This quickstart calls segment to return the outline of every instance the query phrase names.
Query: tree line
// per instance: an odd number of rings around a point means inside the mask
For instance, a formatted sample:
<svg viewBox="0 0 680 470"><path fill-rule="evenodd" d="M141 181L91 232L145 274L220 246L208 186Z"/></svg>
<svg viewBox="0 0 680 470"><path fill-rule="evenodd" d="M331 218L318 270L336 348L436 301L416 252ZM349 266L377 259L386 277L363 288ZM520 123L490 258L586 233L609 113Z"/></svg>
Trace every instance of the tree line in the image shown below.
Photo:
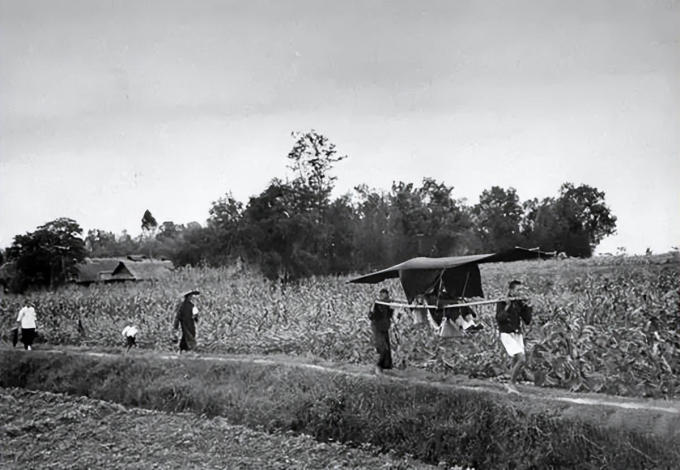
<svg viewBox="0 0 680 470"><path fill-rule="evenodd" d="M276 178L245 204L235 199L231 192L211 203L208 219L203 225L195 222L185 225L166 222L159 224L148 209L141 219L142 234L138 237L94 229L83 236L79 225L71 219L58 219L41 227L36 232L17 236L4 258L14 261L21 272L28 266L33 266L27 284L46 285L63 280L73 265L85 257L112 257L141 253L151 257L171 259L176 266L193 265L221 266L232 264L237 258L257 267L267 278L289 280L314 275L336 275L382 268L415 256L448 256L497 252L518 246L562 252L569 256L590 257L598 244L616 230L616 218L606 204L604 192L590 186L564 183L554 197L521 201L515 189L495 186L482 192L477 203L472 205L453 196L454 187L427 177L419 184L396 182L386 191L362 185L339 197L331 197L336 179L332 174L333 166L348 157L339 155L334 144L316 131L294 134L295 144L287 156L292 176L284 179Z"/></svg>

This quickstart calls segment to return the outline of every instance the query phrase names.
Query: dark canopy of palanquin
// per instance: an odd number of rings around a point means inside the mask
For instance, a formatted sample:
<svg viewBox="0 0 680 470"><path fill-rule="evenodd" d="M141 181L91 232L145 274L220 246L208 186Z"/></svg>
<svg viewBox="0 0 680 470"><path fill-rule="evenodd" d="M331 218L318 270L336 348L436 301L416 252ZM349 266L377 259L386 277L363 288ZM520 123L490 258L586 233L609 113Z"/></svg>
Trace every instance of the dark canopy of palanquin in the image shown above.
<svg viewBox="0 0 680 470"><path fill-rule="evenodd" d="M418 257L379 271L350 280L349 283L360 283L375 284L391 278L399 278L409 303L418 295L441 294L443 290L449 298L457 298L484 297L482 288L479 264L550 258L555 254L543 252L537 249L516 248L500 253L437 258Z"/></svg>

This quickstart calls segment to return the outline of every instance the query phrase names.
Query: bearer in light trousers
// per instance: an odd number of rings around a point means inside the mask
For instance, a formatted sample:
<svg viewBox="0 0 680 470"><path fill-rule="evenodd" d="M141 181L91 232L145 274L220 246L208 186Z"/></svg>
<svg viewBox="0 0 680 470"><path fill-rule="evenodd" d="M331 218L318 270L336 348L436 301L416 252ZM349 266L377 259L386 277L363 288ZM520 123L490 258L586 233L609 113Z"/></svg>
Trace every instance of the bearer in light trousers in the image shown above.
<svg viewBox="0 0 680 470"><path fill-rule="evenodd" d="M513 357L513 362L511 371L510 382L507 386L508 392L515 393L519 393L515 387L516 379L526 363L524 341L521 323L529 325L532 318L532 307L523 299L521 299L521 282L514 280L509 283L508 298L513 299L508 302L500 302L497 306L496 319L500 334L500 339L509 356Z"/></svg>

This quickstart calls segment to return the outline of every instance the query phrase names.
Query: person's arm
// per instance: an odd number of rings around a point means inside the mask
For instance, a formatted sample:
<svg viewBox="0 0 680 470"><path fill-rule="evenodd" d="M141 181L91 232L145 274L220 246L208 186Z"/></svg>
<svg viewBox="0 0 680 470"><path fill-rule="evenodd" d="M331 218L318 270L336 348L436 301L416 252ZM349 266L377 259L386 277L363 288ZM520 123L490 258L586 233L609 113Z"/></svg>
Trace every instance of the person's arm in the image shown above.
<svg viewBox="0 0 680 470"><path fill-rule="evenodd" d="M181 316L181 312L182 304L180 304L177 309L176 312L176 314L173 325L173 330L177 330L179 327Z"/></svg>
<svg viewBox="0 0 680 470"><path fill-rule="evenodd" d="M531 323L532 317L533 308L529 305L525 304L527 303L522 302L522 307L520 312L520 316L523 321L527 326Z"/></svg>
<svg viewBox="0 0 680 470"><path fill-rule="evenodd" d="M466 317L469 315L473 317L473 318L477 318L477 316L476 312L473 308L469 307L465 307L464 315L462 316Z"/></svg>
<svg viewBox="0 0 680 470"><path fill-rule="evenodd" d="M370 309L369 312L368 316L369 320L374 321L376 317L376 304L374 303Z"/></svg>
<svg viewBox="0 0 680 470"><path fill-rule="evenodd" d="M506 302L499 302L497 305L496 319L499 324L502 323L507 323L508 319L508 314L506 306L507 306Z"/></svg>
<svg viewBox="0 0 680 470"><path fill-rule="evenodd" d="M198 323L198 310L196 306L193 306L192 310L192 314L193 316L194 322Z"/></svg>
<svg viewBox="0 0 680 470"><path fill-rule="evenodd" d="M25 313L25 308L21 308L23 309L20 309L19 313L16 321L20 327L21 323L21 322Z"/></svg>

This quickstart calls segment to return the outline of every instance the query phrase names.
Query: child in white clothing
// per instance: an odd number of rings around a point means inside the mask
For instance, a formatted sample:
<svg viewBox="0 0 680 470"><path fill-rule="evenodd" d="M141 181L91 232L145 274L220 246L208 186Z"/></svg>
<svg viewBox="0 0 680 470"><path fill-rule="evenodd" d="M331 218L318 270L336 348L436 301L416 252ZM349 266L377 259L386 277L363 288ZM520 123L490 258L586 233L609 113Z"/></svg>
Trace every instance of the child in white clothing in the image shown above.
<svg viewBox="0 0 680 470"><path fill-rule="evenodd" d="M129 325L131 326L126 326L122 332L123 336L126 338L127 346L126 355L132 347L136 345L136 334L138 333L138 329L133 325Z"/></svg>

